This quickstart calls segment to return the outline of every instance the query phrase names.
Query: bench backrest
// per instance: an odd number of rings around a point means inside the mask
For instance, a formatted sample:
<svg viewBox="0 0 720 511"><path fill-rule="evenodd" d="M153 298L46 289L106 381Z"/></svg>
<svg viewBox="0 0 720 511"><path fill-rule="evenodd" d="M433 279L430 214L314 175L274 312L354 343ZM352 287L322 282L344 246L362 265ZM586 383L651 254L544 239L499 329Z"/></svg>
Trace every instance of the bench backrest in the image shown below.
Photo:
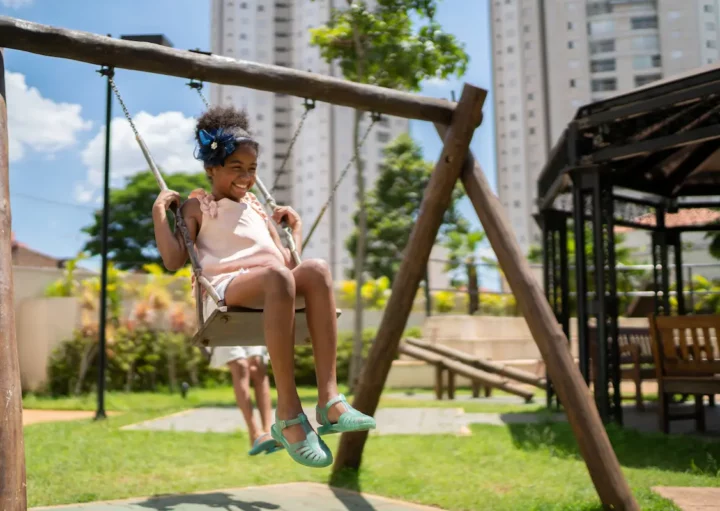
<svg viewBox="0 0 720 511"><path fill-rule="evenodd" d="M652 345L649 328L641 327L618 327L618 345L621 349L621 358L625 353L622 349L624 347L637 346L641 358L643 362L649 362L652 358ZM597 338L597 328L592 326L589 330L589 339L591 347L591 353L595 353L595 345Z"/></svg>
<svg viewBox="0 0 720 511"><path fill-rule="evenodd" d="M651 314L649 318L650 322L650 331L653 342L653 354L658 375L669 376L711 376L715 374L720 374L720 360L718 360L718 336L720 336L720 315L662 316Z"/></svg>

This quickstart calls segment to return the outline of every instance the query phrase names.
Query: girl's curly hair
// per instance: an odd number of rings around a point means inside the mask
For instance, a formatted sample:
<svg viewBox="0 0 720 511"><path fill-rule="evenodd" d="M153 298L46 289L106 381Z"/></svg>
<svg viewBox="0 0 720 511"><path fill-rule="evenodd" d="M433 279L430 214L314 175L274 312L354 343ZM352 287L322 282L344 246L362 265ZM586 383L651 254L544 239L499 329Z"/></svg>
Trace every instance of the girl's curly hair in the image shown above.
<svg viewBox="0 0 720 511"><path fill-rule="evenodd" d="M201 115L197 121L195 131L195 138L199 145L202 144L199 132L204 131L210 133L214 133L221 129L225 133L235 133L240 130L244 131L252 138L249 128L249 121L247 112L244 110L240 110L232 106L213 106ZM238 142L233 146L236 148L240 145L249 146L258 151L260 146L256 141L251 139Z"/></svg>

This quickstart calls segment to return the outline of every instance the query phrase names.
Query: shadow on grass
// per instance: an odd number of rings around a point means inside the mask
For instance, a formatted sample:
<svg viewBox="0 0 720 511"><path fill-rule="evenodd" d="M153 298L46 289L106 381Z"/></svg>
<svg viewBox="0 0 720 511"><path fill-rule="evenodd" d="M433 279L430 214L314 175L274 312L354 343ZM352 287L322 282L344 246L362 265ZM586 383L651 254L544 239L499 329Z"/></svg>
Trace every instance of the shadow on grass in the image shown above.
<svg viewBox="0 0 720 511"><path fill-rule="evenodd" d="M621 465L625 467L640 468L654 468L667 471L701 473L714 475L719 473L720 465L720 444L688 435L667 435L660 433L648 433L625 428L610 423L606 428L610 441ZM574 434L567 422L541 422L533 424L523 424L508 417L506 423L515 447L527 451L547 451L551 456L582 460ZM512 416L517 414L503 414L503 416Z"/></svg>
<svg viewBox="0 0 720 511"><path fill-rule="evenodd" d="M151 497L144 501L134 503L134 505L160 511L172 511L179 506L199 506L216 509L223 508L229 511L254 511L277 510L281 509L280 505L262 501L243 501L236 498L230 494L222 492L213 492L215 493L197 494L174 495Z"/></svg>

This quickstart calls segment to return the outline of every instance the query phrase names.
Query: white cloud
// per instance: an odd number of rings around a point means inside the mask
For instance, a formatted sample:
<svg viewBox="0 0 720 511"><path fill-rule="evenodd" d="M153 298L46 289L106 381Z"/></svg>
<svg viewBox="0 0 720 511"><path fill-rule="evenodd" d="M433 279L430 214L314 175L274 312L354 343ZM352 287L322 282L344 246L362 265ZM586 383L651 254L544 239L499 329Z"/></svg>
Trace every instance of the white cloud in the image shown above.
<svg viewBox="0 0 720 511"><path fill-rule="evenodd" d="M44 154L48 157L53 157L54 153L72 146L77 142L77 133L92 128L92 123L81 118L81 105L66 103L57 103L41 95L37 88L27 86L24 74L6 72L6 82L8 102L9 148L10 161L19 161L29 149Z"/></svg>
<svg viewBox="0 0 720 511"><path fill-rule="evenodd" d="M156 115L140 112L133 119L138 131L148 147L153 158L163 173L200 172L202 168L193 155L194 147L193 131L196 120L179 112L166 112ZM127 120L123 117L116 117L111 122L111 186L121 186L127 177L149 168ZM104 125L81 153L82 160L88 169L86 181L75 185L75 199L81 202L90 202L97 199L103 184L104 168L105 128Z"/></svg>
<svg viewBox="0 0 720 511"><path fill-rule="evenodd" d="M32 5L34 0L0 0L0 3L5 7L16 9Z"/></svg>

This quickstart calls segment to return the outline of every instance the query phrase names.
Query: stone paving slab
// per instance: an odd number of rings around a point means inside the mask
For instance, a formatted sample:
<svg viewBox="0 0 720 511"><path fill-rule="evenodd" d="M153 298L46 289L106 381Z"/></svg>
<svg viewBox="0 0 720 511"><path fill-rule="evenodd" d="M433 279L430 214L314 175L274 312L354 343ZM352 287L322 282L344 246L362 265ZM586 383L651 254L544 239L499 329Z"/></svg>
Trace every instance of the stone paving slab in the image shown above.
<svg viewBox="0 0 720 511"><path fill-rule="evenodd" d="M469 424L486 424L502 426L509 424L524 424L535 423L547 420L566 420L564 414L556 414L544 416L531 413L513 413L509 414L487 413L465 413L462 408L384 408L377 411L376 416L377 428L370 433L374 435L399 435L403 434L416 435L447 434L470 435ZM132 430L180 431L207 433L230 433L247 430L242 416L237 409L229 407L202 407L184 411L180 413L126 426L121 429ZM311 423L317 428L313 409L304 409ZM254 411L259 419L258 410Z"/></svg>
<svg viewBox="0 0 720 511"><path fill-rule="evenodd" d="M160 511L203 511L213 509L224 509L230 511L263 511L267 510L286 511L443 511L438 508L424 506L367 494L362 494L315 483L291 483L285 484L225 490L218 490L213 492L152 497L119 501L99 502L40 508L31 508L35 511L47 510L80 511L145 511L149 509Z"/></svg>
<svg viewBox="0 0 720 511"><path fill-rule="evenodd" d="M378 435L388 435L408 434L412 435L433 434L467 434L467 423L464 419L464 411L460 408L390 408L378 410L375 416L377 427L371 434ZM236 408L226 407L200 407L175 414L123 427L126 430L140 430L179 431L213 433L229 433L248 430L241 414ZM319 426L316 421L314 407L303 410L315 428ZM259 421L259 413L255 409L255 414Z"/></svg>
<svg viewBox="0 0 720 511"><path fill-rule="evenodd" d="M530 407L536 406L541 399L544 403L544 397L540 398L536 398L535 402L530 403L526 403L524 399L517 396L509 395L500 395L488 397L482 397L474 398L469 394L456 394L454 400L449 400L445 395L443 400L452 402L456 401L461 402L467 402L489 404L509 404L526 405ZM384 397L394 399L402 399L422 401L435 401L436 397L434 393L427 393L423 392L419 393L397 392L383 394Z"/></svg>
<svg viewBox="0 0 720 511"><path fill-rule="evenodd" d="M672 501L683 511L714 511L720 509L720 488L675 487L653 487L652 490L661 496Z"/></svg>

